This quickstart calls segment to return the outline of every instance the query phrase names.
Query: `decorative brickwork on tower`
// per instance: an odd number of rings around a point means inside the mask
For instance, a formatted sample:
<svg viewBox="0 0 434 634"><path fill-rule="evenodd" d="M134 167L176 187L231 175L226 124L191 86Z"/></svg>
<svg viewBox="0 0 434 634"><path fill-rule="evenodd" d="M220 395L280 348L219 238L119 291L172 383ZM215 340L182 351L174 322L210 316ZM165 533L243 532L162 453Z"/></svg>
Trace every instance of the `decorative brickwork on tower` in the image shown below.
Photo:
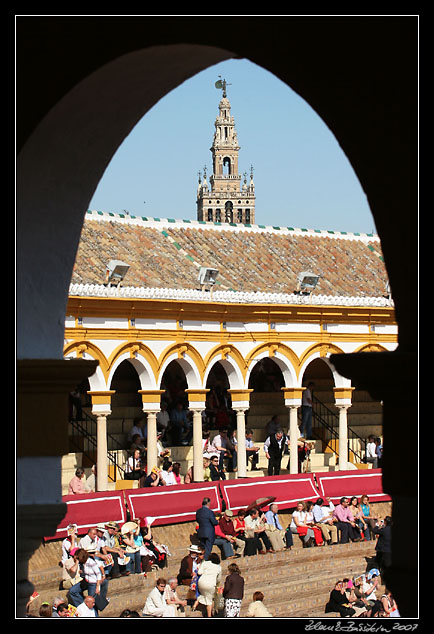
<svg viewBox="0 0 434 634"><path fill-rule="evenodd" d="M239 174L238 156L240 148L235 127L234 118L231 114L231 106L226 94L226 80L216 82L216 87L223 90L223 94L219 106L219 113L215 122L215 133L211 149L213 160L213 173L210 177L208 185L205 166L203 176L199 171L199 180L197 194L197 219L201 221L232 223L253 224L255 219L255 193L253 179L253 167L250 168L250 181L247 185L247 173Z"/></svg>

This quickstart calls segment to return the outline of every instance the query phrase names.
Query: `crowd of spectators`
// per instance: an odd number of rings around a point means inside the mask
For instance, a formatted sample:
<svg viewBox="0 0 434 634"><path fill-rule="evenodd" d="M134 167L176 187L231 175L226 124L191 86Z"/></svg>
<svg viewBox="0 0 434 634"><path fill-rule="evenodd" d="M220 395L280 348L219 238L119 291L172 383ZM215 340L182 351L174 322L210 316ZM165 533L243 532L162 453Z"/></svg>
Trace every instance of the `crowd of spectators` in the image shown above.
<svg viewBox="0 0 434 634"><path fill-rule="evenodd" d="M142 617L175 617L184 615L187 603L208 618L216 614L229 618L239 616L244 593L244 579L235 560L227 568L227 577L223 579L221 561L293 549L293 539L296 535L302 539L304 547L319 547L369 539L376 539L377 567L354 579L342 579L335 584L326 607L326 612L338 612L340 616L363 617L394 616L398 614L395 601L387 589L381 597L377 596L379 577L390 564L390 541L391 519L388 515L384 520L372 516L368 496L364 495L359 499L342 498L336 507L330 499L299 502L287 527L282 526L278 505L274 503L262 508L252 505L235 513L228 508L216 515L210 508L211 500L205 497L196 513L196 533L198 544L190 544L187 555L181 560L177 577L159 577L155 586L146 598L141 614L126 609L120 616L127 618ZM121 527L115 522L100 523L88 529L85 535L78 537L76 525L68 525L68 534L62 542L59 565L62 571L61 589L67 593L67 599L58 596L51 604L41 603L40 616L71 617L97 617L109 604L108 590L109 580L134 575L145 577L152 570L159 572L166 568L171 554L168 547L153 538L152 531L153 517L144 517L125 522ZM263 594L257 590L248 608L248 615L254 617L272 616L263 603ZM178 585L188 586L187 598L181 598L176 591ZM218 547L220 554L213 550L214 545ZM354 532L349 533L347 523Z"/></svg>

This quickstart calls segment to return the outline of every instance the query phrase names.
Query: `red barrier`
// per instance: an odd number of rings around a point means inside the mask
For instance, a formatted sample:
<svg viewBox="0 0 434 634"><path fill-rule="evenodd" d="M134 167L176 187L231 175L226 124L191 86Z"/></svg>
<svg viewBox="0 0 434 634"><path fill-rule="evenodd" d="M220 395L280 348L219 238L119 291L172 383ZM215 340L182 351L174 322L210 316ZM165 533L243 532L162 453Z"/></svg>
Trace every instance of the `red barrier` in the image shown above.
<svg viewBox="0 0 434 634"><path fill-rule="evenodd" d="M72 523L77 524L78 534L85 534L89 528L101 522L115 521L121 525L126 522L126 512L123 491L106 492L64 496L61 500L67 504L67 511L65 516L58 526L55 535L43 538L46 540L65 538L67 534L66 527Z"/></svg>
<svg viewBox="0 0 434 634"><path fill-rule="evenodd" d="M77 524L79 534L85 534L89 528L101 522L115 521L121 526L127 519L127 507L131 518L151 516L155 518L154 525L165 525L190 521L194 521L196 510L201 506L203 497L209 497L211 501L211 508L216 514L222 510L222 499L228 508L235 511L247 506L258 498L271 496L275 497L280 510L294 507L299 500L314 500L320 497L330 497L334 503L344 496L352 497L367 494L371 502L391 501L391 497L382 491L382 469L338 472L331 472L288 475L175 485L165 487L134 489L129 490L66 496L61 499L67 504L67 514L57 528L55 535L43 538L47 541L66 538L66 527L71 523Z"/></svg>
<svg viewBox="0 0 434 634"><path fill-rule="evenodd" d="M359 498L363 495L367 495L371 502L377 502L390 501L391 497L387 494L383 492L382 483L382 469L367 469L365 470L357 470L334 472L317 473L316 478L320 495L323 498L330 497L334 503L344 496L349 497L357 496Z"/></svg>
<svg viewBox="0 0 434 634"><path fill-rule="evenodd" d="M218 482L204 482L200 483L186 484L152 488L133 489L124 492L131 519L149 516L154 518L153 526L192 521L195 520L196 511L200 508L204 497L209 497L211 501L211 510L216 513L221 512L221 502Z"/></svg>
<svg viewBox="0 0 434 634"><path fill-rule="evenodd" d="M235 511L246 507L258 498L273 496L276 498L275 503L278 504L280 510L288 508L294 507L299 500L309 500L318 498L318 492L314 478L314 473L276 476L221 481L220 486L224 500L228 509Z"/></svg>

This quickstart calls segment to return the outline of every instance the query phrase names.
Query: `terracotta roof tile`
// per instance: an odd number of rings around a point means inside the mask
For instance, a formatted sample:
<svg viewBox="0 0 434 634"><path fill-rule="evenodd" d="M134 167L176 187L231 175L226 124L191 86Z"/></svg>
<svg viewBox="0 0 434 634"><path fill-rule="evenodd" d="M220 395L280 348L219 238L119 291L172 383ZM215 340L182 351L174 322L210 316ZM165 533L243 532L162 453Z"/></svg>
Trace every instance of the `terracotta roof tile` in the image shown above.
<svg viewBox="0 0 434 634"><path fill-rule="evenodd" d="M103 220L86 217L72 277L72 283L91 284L102 284L105 279L106 265L110 259L119 259L131 265L123 285L135 287L190 289L198 288L198 266L207 266L219 269L218 288L237 291L291 293L295 290L297 274L305 269L321 275L315 295L381 297L385 291L387 276L378 238L362 239L331 236L324 232L319 233L290 231L281 232L264 229L216 228L200 225L176 223L159 227L157 222L128 222L115 219Z"/></svg>

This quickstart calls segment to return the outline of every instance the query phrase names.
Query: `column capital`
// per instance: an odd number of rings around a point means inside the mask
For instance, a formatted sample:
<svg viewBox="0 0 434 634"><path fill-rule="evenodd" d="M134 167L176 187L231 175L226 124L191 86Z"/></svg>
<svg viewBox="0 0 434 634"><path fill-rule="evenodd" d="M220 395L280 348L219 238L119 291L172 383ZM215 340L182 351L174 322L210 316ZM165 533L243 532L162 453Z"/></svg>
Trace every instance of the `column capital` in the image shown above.
<svg viewBox="0 0 434 634"><path fill-rule="evenodd" d="M229 389L228 392L230 394L232 402L232 409L236 410L237 408L247 410L250 406L250 395L253 389Z"/></svg>
<svg viewBox="0 0 434 634"><path fill-rule="evenodd" d="M157 413L160 409L161 395L165 393L165 390L153 389L155 390L138 390L138 392L142 398L142 411L145 413Z"/></svg>
<svg viewBox="0 0 434 634"><path fill-rule="evenodd" d="M88 391L87 393L91 396L92 404L92 413L96 415L107 416L111 414L111 399L112 395L116 393L114 390L97 390L95 391Z"/></svg>
<svg viewBox="0 0 434 634"><path fill-rule="evenodd" d="M185 390L185 394L187 394L189 403L189 409L193 411L203 411L206 407L206 395L211 390L207 389L195 388L197 389L189 389Z"/></svg>
<svg viewBox="0 0 434 634"><path fill-rule="evenodd" d="M285 402L285 406L290 408L293 407L300 407L302 404L302 395L306 388L304 387L282 387L281 390L283 391Z"/></svg>
<svg viewBox="0 0 434 634"><path fill-rule="evenodd" d="M339 408L342 407L347 407L345 408L351 407L352 403L352 393L355 389L352 387L334 387L333 391L335 398L335 406Z"/></svg>

